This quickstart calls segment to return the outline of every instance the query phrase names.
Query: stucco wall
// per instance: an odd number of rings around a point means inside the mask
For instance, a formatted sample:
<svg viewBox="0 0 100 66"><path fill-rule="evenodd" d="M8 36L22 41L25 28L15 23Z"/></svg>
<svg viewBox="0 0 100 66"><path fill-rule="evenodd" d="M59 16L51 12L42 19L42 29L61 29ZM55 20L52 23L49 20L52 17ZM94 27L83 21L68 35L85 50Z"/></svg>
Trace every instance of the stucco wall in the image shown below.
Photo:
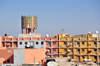
<svg viewBox="0 0 100 66"><path fill-rule="evenodd" d="M45 49L25 49L25 63L34 63L34 56L35 58L35 63L40 63L38 62L42 60L45 59Z"/></svg>
<svg viewBox="0 0 100 66"><path fill-rule="evenodd" d="M14 66L21 65L25 63L25 49L14 49Z"/></svg>

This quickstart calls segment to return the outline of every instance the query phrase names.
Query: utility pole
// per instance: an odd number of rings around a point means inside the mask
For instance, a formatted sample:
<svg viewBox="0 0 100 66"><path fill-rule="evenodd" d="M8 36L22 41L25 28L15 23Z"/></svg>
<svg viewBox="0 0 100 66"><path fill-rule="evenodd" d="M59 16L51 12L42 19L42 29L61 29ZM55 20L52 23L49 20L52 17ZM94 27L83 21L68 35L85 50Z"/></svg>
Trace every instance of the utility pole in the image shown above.
<svg viewBox="0 0 100 66"><path fill-rule="evenodd" d="M34 66L35 66L35 56L34 58Z"/></svg>

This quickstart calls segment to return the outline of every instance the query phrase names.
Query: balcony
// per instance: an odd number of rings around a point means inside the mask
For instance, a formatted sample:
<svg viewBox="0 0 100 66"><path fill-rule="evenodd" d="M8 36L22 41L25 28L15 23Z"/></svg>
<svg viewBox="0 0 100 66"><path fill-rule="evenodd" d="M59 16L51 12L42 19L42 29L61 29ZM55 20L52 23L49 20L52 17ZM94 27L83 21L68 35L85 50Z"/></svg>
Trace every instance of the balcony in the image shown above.
<svg viewBox="0 0 100 66"><path fill-rule="evenodd" d="M18 38L14 38L11 40L16 41L18 40Z"/></svg>
<svg viewBox="0 0 100 66"><path fill-rule="evenodd" d="M97 41L97 38L89 38L89 41Z"/></svg>
<svg viewBox="0 0 100 66"><path fill-rule="evenodd" d="M87 38L80 38L81 41L87 41Z"/></svg>
<svg viewBox="0 0 100 66"><path fill-rule="evenodd" d="M58 40L58 38L51 38L51 40Z"/></svg>
<svg viewBox="0 0 100 66"><path fill-rule="evenodd" d="M45 40L45 38L40 38L40 40Z"/></svg>
<svg viewBox="0 0 100 66"><path fill-rule="evenodd" d="M100 37L99 36L98 41L100 41Z"/></svg>
<svg viewBox="0 0 100 66"><path fill-rule="evenodd" d="M51 38L45 38L46 42L47 41L51 40Z"/></svg>
<svg viewBox="0 0 100 66"><path fill-rule="evenodd" d="M18 40L23 40L23 38L18 38Z"/></svg>
<svg viewBox="0 0 100 66"><path fill-rule="evenodd" d="M24 38L24 40L31 40L31 38Z"/></svg>
<svg viewBox="0 0 100 66"><path fill-rule="evenodd" d="M12 41L12 38L5 38L5 41Z"/></svg>
<svg viewBox="0 0 100 66"><path fill-rule="evenodd" d="M31 38L31 40L39 40L39 38Z"/></svg>

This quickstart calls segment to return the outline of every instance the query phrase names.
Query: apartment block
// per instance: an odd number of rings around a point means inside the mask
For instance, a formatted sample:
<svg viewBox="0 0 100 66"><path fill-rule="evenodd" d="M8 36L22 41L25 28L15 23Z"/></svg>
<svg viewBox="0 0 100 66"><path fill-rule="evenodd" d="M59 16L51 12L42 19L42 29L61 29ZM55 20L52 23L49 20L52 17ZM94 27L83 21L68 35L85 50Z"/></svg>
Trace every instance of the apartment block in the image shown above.
<svg viewBox="0 0 100 66"><path fill-rule="evenodd" d="M90 34L80 35L75 35L63 34L59 34L59 46L60 50L59 51L60 55L59 53L60 57L70 57L70 58L75 60L73 61L77 61L77 59L80 61L84 61L85 59L90 60L94 62L97 62L98 59L100 63L100 58L99 60L100 55L99 57L100 51L100 37L98 37L98 34L92 34L88 33Z"/></svg>

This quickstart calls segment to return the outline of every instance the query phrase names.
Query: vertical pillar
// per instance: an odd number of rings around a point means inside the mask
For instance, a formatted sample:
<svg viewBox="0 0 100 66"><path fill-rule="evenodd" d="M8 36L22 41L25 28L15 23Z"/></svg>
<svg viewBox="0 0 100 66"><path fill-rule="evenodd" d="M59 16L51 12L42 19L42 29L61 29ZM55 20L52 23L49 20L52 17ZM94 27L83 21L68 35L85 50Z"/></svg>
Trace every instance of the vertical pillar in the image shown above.
<svg viewBox="0 0 100 66"><path fill-rule="evenodd" d="M27 31L28 31L26 27L26 33L27 35Z"/></svg>
<svg viewBox="0 0 100 66"><path fill-rule="evenodd" d="M32 33L34 33L34 29L32 29Z"/></svg>
<svg viewBox="0 0 100 66"><path fill-rule="evenodd" d="M26 28L24 29L25 31L25 35L26 33Z"/></svg>
<svg viewBox="0 0 100 66"><path fill-rule="evenodd" d="M36 28L36 32L37 34L37 30Z"/></svg>
<svg viewBox="0 0 100 66"><path fill-rule="evenodd" d="M22 30L22 35L23 33L23 28Z"/></svg>

